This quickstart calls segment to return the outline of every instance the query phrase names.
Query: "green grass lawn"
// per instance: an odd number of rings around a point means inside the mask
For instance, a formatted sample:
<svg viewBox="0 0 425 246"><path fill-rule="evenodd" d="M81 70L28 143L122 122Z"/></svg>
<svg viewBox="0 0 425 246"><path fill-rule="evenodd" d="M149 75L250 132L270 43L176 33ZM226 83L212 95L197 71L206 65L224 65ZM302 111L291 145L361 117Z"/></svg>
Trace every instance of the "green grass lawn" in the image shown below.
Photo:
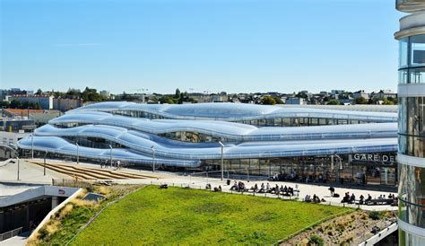
<svg viewBox="0 0 425 246"><path fill-rule="evenodd" d="M92 224L78 235L72 244L83 245L136 245L145 244L150 245L177 244L181 245L194 244L202 245L213 244L273 244L289 235L313 224L321 220L349 210L345 208L291 201L284 201L276 199L224 193L215 193L210 191L176 188L160 189L156 186L149 186L139 190L107 208Z"/></svg>

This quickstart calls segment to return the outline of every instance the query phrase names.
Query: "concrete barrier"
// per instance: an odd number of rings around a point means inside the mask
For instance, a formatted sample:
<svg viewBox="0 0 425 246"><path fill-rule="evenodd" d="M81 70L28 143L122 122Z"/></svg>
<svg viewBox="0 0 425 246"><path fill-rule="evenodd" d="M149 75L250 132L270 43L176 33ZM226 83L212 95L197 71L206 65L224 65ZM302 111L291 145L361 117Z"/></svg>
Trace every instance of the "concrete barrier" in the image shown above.
<svg viewBox="0 0 425 246"><path fill-rule="evenodd" d="M75 198L84 191L84 190L80 188L80 189L77 190L70 196L64 201L60 204L51 210L40 223L33 231L27 240L31 240L35 238L39 231L43 226L47 224L51 217L61 209L73 199Z"/></svg>

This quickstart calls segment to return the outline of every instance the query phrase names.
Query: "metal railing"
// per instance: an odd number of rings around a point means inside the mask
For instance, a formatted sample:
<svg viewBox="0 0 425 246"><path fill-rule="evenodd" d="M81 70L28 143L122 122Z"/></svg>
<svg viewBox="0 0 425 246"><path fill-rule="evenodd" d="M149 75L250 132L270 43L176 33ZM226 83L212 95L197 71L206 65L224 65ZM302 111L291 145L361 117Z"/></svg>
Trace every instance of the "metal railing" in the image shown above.
<svg viewBox="0 0 425 246"><path fill-rule="evenodd" d="M0 241L3 241L12 237L16 236L22 232L23 228L24 227L20 227L18 228L17 228L13 230L0 234Z"/></svg>

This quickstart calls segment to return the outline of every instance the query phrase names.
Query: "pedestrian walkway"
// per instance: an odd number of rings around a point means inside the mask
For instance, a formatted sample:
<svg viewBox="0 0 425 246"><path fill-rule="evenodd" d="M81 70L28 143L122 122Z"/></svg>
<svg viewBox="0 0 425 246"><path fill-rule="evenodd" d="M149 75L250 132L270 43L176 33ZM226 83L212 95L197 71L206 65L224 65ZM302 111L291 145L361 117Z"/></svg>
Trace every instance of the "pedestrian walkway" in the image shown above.
<svg viewBox="0 0 425 246"><path fill-rule="evenodd" d="M109 175L108 179L114 182L122 184L156 184L154 185L164 184L201 189L205 189L206 185L210 184L212 188L221 186L223 192L228 192L237 193L234 191L230 191L230 187L234 184L234 179L229 186L226 181L218 178L194 177L191 175L182 175L178 173L158 171L154 172L150 171L127 168L122 168L119 170L114 170L110 167L106 168L102 168L98 165L87 163L79 163L54 160L47 160L46 162L49 166L54 165L68 171L71 166L74 170L78 170L88 173L93 172L93 174L101 172L108 173L112 171L118 173L129 175L127 179L115 178ZM339 198L331 197L329 186L325 186L306 184L302 183L298 184L294 183L277 181L243 181L248 189L256 183L259 187L263 182L266 186L267 182L272 188L276 185L281 186L290 186L296 190L300 191L298 196L292 198L302 201L306 195L315 195L326 200L325 204L340 206L347 206L369 210L394 210L398 207L387 205L377 205L373 206L342 204L341 202L342 198L346 192L354 193L357 199L362 195L366 198L370 194L373 199L377 198L382 195L389 196L388 192L351 188L335 188L335 193L341 194ZM52 179L70 178L70 176L57 171L47 169L45 176L43 166L30 163L33 162L42 163L42 159L26 160L20 159L20 180L16 180L17 174L17 163L10 163L4 166L0 167L0 182L5 182L47 184L51 184ZM277 197L276 195L267 193L255 193L256 196ZM252 193L244 193L250 195L255 195ZM134 175L132 179L131 175Z"/></svg>

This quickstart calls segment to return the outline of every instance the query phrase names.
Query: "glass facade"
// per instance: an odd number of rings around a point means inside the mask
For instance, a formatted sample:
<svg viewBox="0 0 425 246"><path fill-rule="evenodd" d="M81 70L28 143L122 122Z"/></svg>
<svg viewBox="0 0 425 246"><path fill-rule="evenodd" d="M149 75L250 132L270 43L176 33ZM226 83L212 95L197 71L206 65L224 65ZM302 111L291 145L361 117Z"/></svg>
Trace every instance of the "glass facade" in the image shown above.
<svg viewBox="0 0 425 246"><path fill-rule="evenodd" d="M401 39L399 43L399 84L406 84L425 83L425 35L417 35L415 36L409 37Z"/></svg>
<svg viewBox="0 0 425 246"><path fill-rule="evenodd" d="M402 160L407 160L399 162L399 229L399 245L425 245L425 153L425 95L417 96L413 96L399 95L399 140L398 153ZM409 36L405 35L400 37L399 35L410 28L418 27L417 19L413 22L409 22L409 18L405 18L400 21L402 30L395 35L399 40L399 63L398 76L399 84L408 88L416 84L425 84L425 34L419 33ZM407 12L412 12L419 11L425 7L424 1L404 0L397 0L396 5L398 9ZM420 158L424 158L422 163Z"/></svg>

